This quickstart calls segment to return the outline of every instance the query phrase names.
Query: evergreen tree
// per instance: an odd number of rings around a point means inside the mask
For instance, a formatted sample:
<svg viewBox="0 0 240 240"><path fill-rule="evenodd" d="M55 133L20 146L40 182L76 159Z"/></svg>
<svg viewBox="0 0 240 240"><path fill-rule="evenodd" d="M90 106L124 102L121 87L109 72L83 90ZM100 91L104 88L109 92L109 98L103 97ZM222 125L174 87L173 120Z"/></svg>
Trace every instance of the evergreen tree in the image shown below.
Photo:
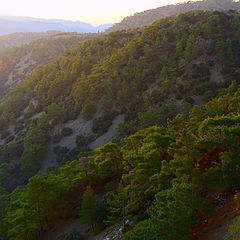
<svg viewBox="0 0 240 240"><path fill-rule="evenodd" d="M96 196L93 190L89 185L83 195L82 200L80 214L83 223L92 225L91 226L93 230L94 227L94 225L96 218Z"/></svg>

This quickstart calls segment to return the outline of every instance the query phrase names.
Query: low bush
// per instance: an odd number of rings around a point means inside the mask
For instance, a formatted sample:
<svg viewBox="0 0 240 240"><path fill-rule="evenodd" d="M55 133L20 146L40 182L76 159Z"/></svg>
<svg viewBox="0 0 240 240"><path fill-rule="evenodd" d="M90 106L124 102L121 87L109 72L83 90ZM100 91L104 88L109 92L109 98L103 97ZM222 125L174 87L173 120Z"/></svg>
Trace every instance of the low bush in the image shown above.
<svg viewBox="0 0 240 240"><path fill-rule="evenodd" d="M73 132L71 128L65 127L67 128L63 128L62 131L62 135L63 137L70 136Z"/></svg>

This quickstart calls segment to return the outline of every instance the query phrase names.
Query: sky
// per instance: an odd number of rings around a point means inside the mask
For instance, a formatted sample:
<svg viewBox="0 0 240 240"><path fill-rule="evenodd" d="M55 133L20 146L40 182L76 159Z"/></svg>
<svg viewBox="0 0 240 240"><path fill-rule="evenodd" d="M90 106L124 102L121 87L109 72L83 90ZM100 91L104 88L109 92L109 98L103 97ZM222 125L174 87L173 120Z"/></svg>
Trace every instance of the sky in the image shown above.
<svg viewBox="0 0 240 240"><path fill-rule="evenodd" d="M115 23L121 21L125 17L131 15L135 13L173 3L182 2L181 0L113 0L1 0L0 14L23 16L51 19L56 19L77 20L89 23L96 26L101 24L110 23Z"/></svg>

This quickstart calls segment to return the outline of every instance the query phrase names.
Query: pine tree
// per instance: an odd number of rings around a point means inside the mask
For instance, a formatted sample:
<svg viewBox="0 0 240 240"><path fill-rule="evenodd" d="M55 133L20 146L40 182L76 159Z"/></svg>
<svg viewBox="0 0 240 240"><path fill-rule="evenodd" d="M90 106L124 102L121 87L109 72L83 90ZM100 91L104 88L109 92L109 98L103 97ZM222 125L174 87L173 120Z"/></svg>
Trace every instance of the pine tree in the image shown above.
<svg viewBox="0 0 240 240"><path fill-rule="evenodd" d="M89 185L83 195L82 202L81 206L80 215L82 218L82 222L86 224L91 224L92 229L93 229L96 217L96 196L93 190Z"/></svg>

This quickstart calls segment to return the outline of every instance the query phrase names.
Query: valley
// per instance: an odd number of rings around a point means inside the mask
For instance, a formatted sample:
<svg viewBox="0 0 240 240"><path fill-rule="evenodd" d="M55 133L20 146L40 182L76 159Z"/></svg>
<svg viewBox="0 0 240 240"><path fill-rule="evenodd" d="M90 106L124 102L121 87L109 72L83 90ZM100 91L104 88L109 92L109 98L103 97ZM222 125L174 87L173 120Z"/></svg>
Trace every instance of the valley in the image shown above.
<svg viewBox="0 0 240 240"><path fill-rule="evenodd" d="M239 211L240 201L239 189L240 151L240 16L238 9L239 2L225 0L206 0L166 6L155 10L150 10L127 18L104 33L55 32L7 35L0 39L0 97L0 240L46 240L117 239L117 234L121 240L209 240L219 240L238 239L234 234L240 225Z"/></svg>

